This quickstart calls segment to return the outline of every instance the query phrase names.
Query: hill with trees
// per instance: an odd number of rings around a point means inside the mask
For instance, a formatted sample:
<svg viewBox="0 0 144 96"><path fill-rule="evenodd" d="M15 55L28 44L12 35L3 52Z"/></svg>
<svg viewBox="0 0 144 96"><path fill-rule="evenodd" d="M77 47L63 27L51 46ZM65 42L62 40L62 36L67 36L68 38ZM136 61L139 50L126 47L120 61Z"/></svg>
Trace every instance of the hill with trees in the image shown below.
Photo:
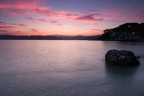
<svg viewBox="0 0 144 96"><path fill-rule="evenodd" d="M127 23L120 25L121 26L115 28L109 29L104 30L104 33L100 36L100 40L104 40L117 41L144 41L144 23L139 23L141 24L137 23Z"/></svg>

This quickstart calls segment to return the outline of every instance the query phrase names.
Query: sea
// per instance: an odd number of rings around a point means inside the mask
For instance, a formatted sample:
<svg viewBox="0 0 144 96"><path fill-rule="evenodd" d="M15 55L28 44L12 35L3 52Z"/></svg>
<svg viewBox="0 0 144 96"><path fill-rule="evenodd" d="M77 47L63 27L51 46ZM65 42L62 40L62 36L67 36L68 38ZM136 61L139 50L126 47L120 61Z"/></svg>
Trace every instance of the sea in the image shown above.
<svg viewBox="0 0 144 96"><path fill-rule="evenodd" d="M0 40L0 96L144 96L144 42L130 42L110 41L106 41L72 40ZM136 56L140 56L139 60L141 64L138 66L128 67L108 66L105 62L105 55L107 51L112 49L123 50L129 50L134 52Z"/></svg>

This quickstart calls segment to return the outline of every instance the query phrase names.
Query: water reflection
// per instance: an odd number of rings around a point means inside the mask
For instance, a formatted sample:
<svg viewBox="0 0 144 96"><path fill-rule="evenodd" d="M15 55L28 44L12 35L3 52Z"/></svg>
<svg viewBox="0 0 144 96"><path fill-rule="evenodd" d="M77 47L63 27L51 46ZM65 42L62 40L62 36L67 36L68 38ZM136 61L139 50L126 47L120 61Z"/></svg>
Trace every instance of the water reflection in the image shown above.
<svg viewBox="0 0 144 96"><path fill-rule="evenodd" d="M132 78L135 74L136 76L137 70L139 66L129 66L125 67L110 65L106 64L105 69L105 73L106 73L108 77L115 77L115 78L119 77L122 78L120 77Z"/></svg>
<svg viewBox="0 0 144 96"><path fill-rule="evenodd" d="M107 76L109 83L110 81L109 87L110 85L110 89L107 89L111 92L111 96L122 96L120 95L129 96L138 96L140 93L137 91L134 91L137 90L137 87L136 87L138 83L137 79L136 81L137 71L139 66L125 67L115 66L111 65L107 65L105 66L105 70L106 78ZM133 93L132 93L133 91L135 92Z"/></svg>

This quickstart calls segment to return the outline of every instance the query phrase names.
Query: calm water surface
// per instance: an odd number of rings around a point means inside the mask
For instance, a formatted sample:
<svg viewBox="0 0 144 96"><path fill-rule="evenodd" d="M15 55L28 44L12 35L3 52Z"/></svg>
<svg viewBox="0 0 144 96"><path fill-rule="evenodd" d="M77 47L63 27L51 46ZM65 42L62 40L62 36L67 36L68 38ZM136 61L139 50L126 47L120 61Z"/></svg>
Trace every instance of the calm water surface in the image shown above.
<svg viewBox="0 0 144 96"><path fill-rule="evenodd" d="M0 43L0 96L144 96L144 42L127 42L97 41L32 41L26 40L28 41L16 40L11 41L9 40L2 40ZM121 68L113 66L106 66L104 59L105 53L111 49L124 49L134 51L136 55L142 56L140 59L141 65L137 67Z"/></svg>

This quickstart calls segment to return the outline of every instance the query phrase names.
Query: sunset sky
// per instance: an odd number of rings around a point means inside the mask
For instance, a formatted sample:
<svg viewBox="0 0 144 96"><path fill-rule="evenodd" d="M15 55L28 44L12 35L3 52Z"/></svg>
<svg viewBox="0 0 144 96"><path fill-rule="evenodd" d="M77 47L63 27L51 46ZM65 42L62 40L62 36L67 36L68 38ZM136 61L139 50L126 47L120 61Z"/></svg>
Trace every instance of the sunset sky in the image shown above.
<svg viewBox="0 0 144 96"><path fill-rule="evenodd" d="M90 35L88 36L93 35L102 34L102 33L104 29L116 27L121 24L129 22L138 22L140 23L144 21L144 0L0 0L0 35Z"/></svg>

